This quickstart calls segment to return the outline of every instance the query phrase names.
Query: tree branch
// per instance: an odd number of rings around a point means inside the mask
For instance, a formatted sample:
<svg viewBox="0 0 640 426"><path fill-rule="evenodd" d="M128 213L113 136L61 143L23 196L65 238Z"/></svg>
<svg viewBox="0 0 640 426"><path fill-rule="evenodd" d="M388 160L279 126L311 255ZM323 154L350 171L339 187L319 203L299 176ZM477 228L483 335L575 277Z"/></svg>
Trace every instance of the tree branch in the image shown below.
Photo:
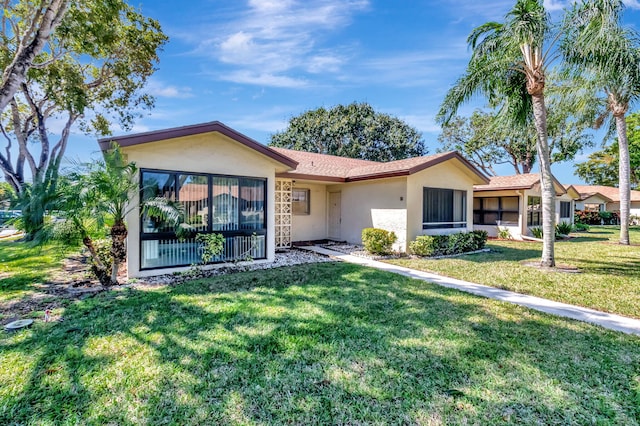
<svg viewBox="0 0 640 426"><path fill-rule="evenodd" d="M44 45L51 35L59 25L67 10L69 4L69 0L51 0L39 23L39 26L30 42L25 43L26 37L21 42L16 52L13 60L3 72L2 83L0 87L0 112L4 110L18 90L20 85L24 80L27 72L32 65L35 58L42 50Z"/></svg>

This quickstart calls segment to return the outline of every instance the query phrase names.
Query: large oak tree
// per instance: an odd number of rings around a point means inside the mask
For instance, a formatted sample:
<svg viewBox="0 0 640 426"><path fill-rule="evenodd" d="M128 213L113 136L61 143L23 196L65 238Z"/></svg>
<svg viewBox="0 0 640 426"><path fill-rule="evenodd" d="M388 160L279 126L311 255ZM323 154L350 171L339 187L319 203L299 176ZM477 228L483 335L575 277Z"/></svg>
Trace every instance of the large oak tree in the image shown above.
<svg viewBox="0 0 640 426"><path fill-rule="evenodd" d="M338 105L329 109L323 107L305 112L298 116L291 118L287 130L272 135L270 145L290 149L376 161L390 161L425 155L427 152L420 132L398 118L377 112L368 103L353 103L348 105Z"/></svg>

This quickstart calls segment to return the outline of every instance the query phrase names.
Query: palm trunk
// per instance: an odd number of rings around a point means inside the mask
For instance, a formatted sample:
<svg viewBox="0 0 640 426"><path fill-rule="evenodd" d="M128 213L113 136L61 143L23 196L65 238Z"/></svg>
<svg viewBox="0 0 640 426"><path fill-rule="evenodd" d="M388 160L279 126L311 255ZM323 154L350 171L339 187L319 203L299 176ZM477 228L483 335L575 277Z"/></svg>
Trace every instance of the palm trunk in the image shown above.
<svg viewBox="0 0 640 426"><path fill-rule="evenodd" d="M120 222L116 222L111 229L111 235L112 241L111 254L113 259L111 277L111 284L117 284L117 277L120 264L126 260L126 245L125 243L127 235L127 229L124 223Z"/></svg>
<svg viewBox="0 0 640 426"><path fill-rule="evenodd" d="M88 236L83 237L83 243L89 251L91 255L94 266L94 270L97 277L100 282L104 287L110 284L110 279L107 273L106 267L98 255L92 239Z"/></svg>
<svg viewBox="0 0 640 426"><path fill-rule="evenodd" d="M629 148L627 136L627 127L625 118L625 114L616 114L615 119L618 137L619 151L619 184L620 206L620 233L619 240L620 244L626 245L630 245L629 232L630 194L630 165Z"/></svg>
<svg viewBox="0 0 640 426"><path fill-rule="evenodd" d="M543 247L542 252L541 265L547 267L551 267L555 266L554 248L555 236L555 192L553 182L547 133L546 110L543 92L532 95L532 101L535 125L537 136L537 142L536 146L540 164L542 191L542 211Z"/></svg>

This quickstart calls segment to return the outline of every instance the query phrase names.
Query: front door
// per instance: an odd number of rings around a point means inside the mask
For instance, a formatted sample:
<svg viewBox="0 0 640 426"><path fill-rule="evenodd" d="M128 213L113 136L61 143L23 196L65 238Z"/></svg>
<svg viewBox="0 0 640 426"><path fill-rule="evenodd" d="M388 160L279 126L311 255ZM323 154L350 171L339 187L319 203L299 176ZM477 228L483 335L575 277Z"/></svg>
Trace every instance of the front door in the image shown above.
<svg viewBox="0 0 640 426"><path fill-rule="evenodd" d="M328 238L336 240L340 240L341 236L341 192L330 192L329 195L329 215L328 234Z"/></svg>

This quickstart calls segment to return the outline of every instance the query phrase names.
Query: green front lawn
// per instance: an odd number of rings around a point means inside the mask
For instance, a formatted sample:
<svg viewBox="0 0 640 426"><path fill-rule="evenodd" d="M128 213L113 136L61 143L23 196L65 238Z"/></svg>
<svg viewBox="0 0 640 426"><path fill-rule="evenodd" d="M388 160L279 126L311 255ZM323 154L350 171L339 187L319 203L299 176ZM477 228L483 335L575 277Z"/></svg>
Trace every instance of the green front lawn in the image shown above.
<svg viewBox="0 0 640 426"><path fill-rule="evenodd" d="M523 308L470 295L392 274L354 265L326 263L236 274L171 287L114 290L70 305L61 313L65 321L53 323L36 322L31 329L13 334L0 334L0 424L505 424L638 424L640 420L640 339L577 322L557 318Z"/></svg>
<svg viewBox="0 0 640 426"><path fill-rule="evenodd" d="M556 242L555 247L556 262L560 265L570 265L578 268L582 272L577 274L564 272L544 271L521 263L539 261L541 256L541 242L489 241L488 246L492 252L444 259L415 259L407 258L388 261L398 265L436 273L468 281L546 298L553 300L633 317L640 318L640 233L640 228L633 228L630 233L632 246L622 246L617 244L619 229L608 227L592 227L589 233L576 234L578 238Z"/></svg>
<svg viewBox="0 0 640 426"><path fill-rule="evenodd" d="M11 239L0 240L0 305L22 299L34 292L34 287L47 281L53 272L60 269L62 260L66 254L66 250L51 245L43 246L35 246Z"/></svg>

